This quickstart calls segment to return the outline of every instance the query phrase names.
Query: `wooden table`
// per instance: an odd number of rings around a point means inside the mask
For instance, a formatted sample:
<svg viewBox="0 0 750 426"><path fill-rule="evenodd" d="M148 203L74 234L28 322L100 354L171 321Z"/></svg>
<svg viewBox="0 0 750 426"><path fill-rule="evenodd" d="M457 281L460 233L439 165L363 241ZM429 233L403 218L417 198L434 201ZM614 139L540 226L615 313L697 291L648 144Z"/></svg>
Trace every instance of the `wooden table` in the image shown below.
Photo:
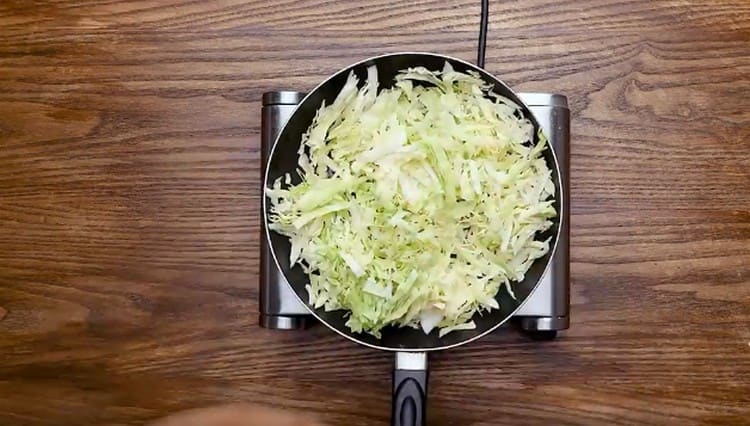
<svg viewBox="0 0 750 426"><path fill-rule="evenodd" d="M178 410L230 401L249 401L313 411L332 425L387 424L391 356L351 344L321 327L302 332L274 332L258 328L259 151L260 97L264 91L282 88L306 90L337 69L367 56L400 50L434 51L474 60L478 0L269 1L4 1L0 3L0 425L140 424ZM432 358L430 425L694 424L750 424L750 3L746 1L524 1L492 3L487 68L520 91L557 91L570 97L572 116L572 322L570 330L552 343L531 342L511 329Z"/></svg>

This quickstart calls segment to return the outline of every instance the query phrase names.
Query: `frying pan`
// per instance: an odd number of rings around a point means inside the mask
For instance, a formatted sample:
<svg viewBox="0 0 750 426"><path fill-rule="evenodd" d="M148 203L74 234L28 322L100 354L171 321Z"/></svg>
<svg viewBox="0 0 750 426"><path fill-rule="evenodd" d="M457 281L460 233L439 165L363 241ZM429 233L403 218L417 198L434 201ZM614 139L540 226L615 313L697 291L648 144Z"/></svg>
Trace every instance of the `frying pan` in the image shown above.
<svg viewBox="0 0 750 426"><path fill-rule="evenodd" d="M546 255L536 260L527 272L523 281L512 283L515 299L501 291L495 296L500 309L473 315L476 329L455 331L439 337L437 328L426 334L420 329L390 327L383 329L380 339L368 334L351 332L345 324L347 319L343 310L326 312L323 308L316 309L308 304L309 296L307 289L308 277L299 265L289 263L291 246L287 237L270 230L270 206L267 197L263 198L264 225L273 259L298 298L318 320L340 335L366 347L396 352L393 375L392 426L416 426L426 424L426 403L428 375L427 352L452 348L475 340L493 331L504 323L517 311L533 292L544 274L557 247L563 200L559 166L552 148L548 144L542 155L551 171L556 190L554 204L557 214L550 229L536 236L538 240L550 239L550 249ZM540 126L528 108L507 85L482 69L462 60L439 54L404 52L374 57L354 64L339 71L312 90L300 103L278 135L269 157L264 182L266 187L271 187L276 180L288 173L292 176L292 186L300 182L300 177L297 173L299 149L302 135L308 128L322 103L330 105L343 87L350 72L354 72L361 82L366 81L367 67L377 66L380 89L392 87L399 70L420 66L436 72L442 70L446 60L458 72L473 71L492 86L495 93L510 99L520 106L521 114L533 124L535 144Z"/></svg>

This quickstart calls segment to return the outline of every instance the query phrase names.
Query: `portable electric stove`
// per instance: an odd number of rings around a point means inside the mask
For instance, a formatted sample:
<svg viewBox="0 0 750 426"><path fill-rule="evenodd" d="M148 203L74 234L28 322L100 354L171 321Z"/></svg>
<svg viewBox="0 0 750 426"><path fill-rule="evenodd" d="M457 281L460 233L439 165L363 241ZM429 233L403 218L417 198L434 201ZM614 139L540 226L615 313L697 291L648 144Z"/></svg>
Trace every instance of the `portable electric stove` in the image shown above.
<svg viewBox="0 0 750 426"><path fill-rule="evenodd" d="M562 184L567 186L563 192L565 198L562 225L556 251L546 274L534 292L514 316L514 322L534 339L553 339L558 331L569 328L569 206L569 165L570 119L566 96L557 94L541 93L518 93L519 97L530 109L537 119L555 152L562 177ZM306 306L299 301L270 256L268 242L262 229L261 234L260 309L260 325L267 328L285 330L304 328L313 318ZM268 156L275 140L283 126L305 94L293 91L274 91L265 93L262 98L262 127L261 132L262 174L264 174Z"/></svg>

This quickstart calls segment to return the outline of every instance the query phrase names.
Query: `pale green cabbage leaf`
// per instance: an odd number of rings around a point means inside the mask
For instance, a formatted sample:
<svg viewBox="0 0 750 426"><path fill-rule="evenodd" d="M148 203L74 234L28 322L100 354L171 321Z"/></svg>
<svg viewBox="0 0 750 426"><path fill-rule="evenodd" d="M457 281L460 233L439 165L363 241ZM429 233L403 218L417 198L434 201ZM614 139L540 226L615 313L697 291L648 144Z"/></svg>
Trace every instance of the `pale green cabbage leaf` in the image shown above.
<svg viewBox="0 0 750 426"><path fill-rule="evenodd" d="M512 101L493 93L478 75L456 72L447 64L440 73L421 68L406 69L397 76L394 87L378 91L377 70L372 66L361 89L353 72L332 105L322 105L302 140L299 156L299 184L293 185L288 175L265 190L271 206L271 229L291 239L291 264L299 262L309 276L309 303L316 308L350 311L347 324L352 331L378 335L385 325L420 327L427 333L439 327L441 336L450 331L474 328L472 317L475 313L498 308L497 296L502 286L514 298L511 282L522 280L532 263L549 250L549 243L535 238L550 227L556 214L553 203L555 189L551 172L541 154L547 141L540 132L538 144L533 145L533 127Z"/></svg>

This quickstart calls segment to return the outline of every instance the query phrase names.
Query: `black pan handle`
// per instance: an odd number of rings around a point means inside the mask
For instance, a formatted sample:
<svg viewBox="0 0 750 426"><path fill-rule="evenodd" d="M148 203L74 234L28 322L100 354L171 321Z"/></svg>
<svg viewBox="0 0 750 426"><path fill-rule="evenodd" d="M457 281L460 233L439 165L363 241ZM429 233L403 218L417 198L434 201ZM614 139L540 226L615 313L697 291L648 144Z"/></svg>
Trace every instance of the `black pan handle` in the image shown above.
<svg viewBox="0 0 750 426"><path fill-rule="evenodd" d="M423 352L398 352L396 355L393 376L392 416L391 426L426 426L426 410L428 377L429 373L428 369L427 354Z"/></svg>

